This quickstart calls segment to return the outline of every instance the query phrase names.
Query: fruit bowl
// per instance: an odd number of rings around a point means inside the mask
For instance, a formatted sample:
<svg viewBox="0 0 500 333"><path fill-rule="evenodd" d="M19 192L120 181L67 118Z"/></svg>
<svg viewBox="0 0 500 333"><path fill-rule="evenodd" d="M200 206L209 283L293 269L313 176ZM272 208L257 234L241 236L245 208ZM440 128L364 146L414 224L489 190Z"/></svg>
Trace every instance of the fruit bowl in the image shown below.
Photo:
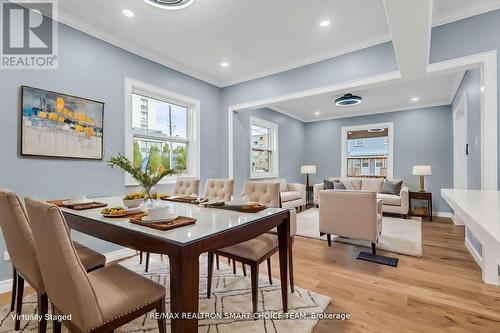
<svg viewBox="0 0 500 333"><path fill-rule="evenodd" d="M136 199L124 199L122 200L124 205L128 208L135 208L140 206L144 201L144 199L143 198L140 198Z"/></svg>

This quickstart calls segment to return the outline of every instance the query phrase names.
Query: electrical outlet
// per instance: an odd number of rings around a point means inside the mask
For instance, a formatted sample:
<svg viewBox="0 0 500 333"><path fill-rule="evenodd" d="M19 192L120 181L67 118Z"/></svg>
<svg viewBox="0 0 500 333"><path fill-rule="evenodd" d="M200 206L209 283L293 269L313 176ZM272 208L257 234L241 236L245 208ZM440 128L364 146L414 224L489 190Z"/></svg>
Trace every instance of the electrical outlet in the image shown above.
<svg viewBox="0 0 500 333"><path fill-rule="evenodd" d="M10 261L10 257L8 252L6 251L4 251L4 261Z"/></svg>

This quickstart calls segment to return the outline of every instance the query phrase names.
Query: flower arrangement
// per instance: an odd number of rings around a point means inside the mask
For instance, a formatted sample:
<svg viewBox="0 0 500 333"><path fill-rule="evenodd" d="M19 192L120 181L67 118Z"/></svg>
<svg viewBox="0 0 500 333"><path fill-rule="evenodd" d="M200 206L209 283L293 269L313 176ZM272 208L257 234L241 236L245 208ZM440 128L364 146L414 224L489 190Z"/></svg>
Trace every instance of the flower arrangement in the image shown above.
<svg viewBox="0 0 500 333"><path fill-rule="evenodd" d="M138 182L143 189L145 194L145 200L153 199L154 195L151 190L165 177L176 174L176 170L172 169L166 169L161 163L158 167L155 163L150 163L151 159L149 160L145 169L143 170L141 166L136 166L123 155L119 155L111 158L108 162L109 166L114 167L118 167L127 173Z"/></svg>

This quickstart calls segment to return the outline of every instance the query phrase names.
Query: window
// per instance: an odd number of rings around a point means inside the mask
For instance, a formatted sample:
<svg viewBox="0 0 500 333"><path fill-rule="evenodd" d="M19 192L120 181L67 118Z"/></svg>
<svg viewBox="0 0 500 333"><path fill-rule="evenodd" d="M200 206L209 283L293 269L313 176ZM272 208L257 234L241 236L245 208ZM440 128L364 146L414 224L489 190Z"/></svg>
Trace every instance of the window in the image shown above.
<svg viewBox="0 0 500 333"><path fill-rule="evenodd" d="M278 177L278 167L277 144L277 124L253 117L251 117L251 139L250 148L251 178L263 178Z"/></svg>
<svg viewBox="0 0 500 333"><path fill-rule="evenodd" d="M127 79L126 83L127 91L127 107L126 156L133 161L134 165L146 169L147 167L156 169L162 166L168 169L173 169L177 170L177 176L199 178L199 158L198 135L199 129L197 113L199 109L199 102L186 97L139 82ZM175 177L170 177L161 182L166 183L175 181ZM127 178L126 185L134 185L132 178Z"/></svg>
<svg viewBox="0 0 500 333"><path fill-rule="evenodd" d="M383 177L392 178L393 174L392 166L393 164L393 123L376 124L344 127L342 129L342 160L341 173L344 178L346 176L351 177L357 176L364 177Z"/></svg>

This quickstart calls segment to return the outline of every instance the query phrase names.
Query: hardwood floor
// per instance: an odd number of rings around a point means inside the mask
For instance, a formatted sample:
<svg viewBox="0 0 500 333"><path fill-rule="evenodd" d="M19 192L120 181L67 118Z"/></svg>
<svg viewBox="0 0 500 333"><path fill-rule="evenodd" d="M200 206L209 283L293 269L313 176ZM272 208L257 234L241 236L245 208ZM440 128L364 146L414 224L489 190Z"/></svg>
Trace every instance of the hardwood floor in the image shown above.
<svg viewBox="0 0 500 333"><path fill-rule="evenodd" d="M320 321L313 333L346 332L500 332L500 287L489 286L482 283L480 269L464 246L464 229L453 225L449 219L436 218L434 222L423 222L423 258L417 258L378 251L379 254L399 257L399 266L394 268L356 260L360 248L350 245L334 242L331 248L327 248L326 242L298 237L294 244L295 285L331 296L333 300L326 312L349 312L352 319L345 321ZM273 276L278 277L278 256L273 256ZM10 303L10 294L2 294L0 298L0 305ZM263 275L267 268L262 265Z"/></svg>

